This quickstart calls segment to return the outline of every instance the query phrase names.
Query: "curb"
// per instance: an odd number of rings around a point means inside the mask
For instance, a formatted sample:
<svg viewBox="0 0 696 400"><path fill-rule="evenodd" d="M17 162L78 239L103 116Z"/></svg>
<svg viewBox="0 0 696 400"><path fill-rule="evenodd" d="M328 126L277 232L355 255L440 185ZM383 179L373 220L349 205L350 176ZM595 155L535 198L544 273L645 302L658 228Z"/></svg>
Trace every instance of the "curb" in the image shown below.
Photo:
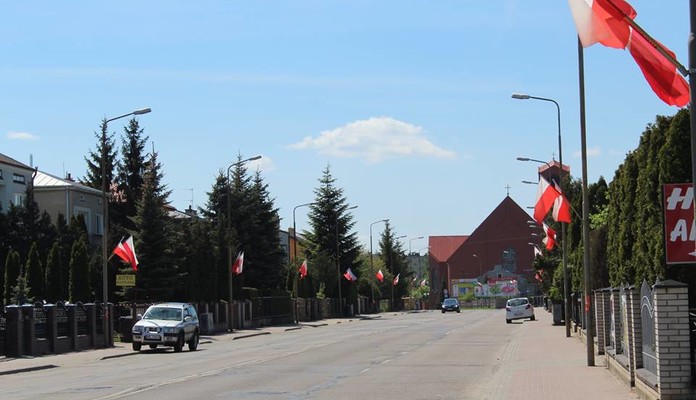
<svg viewBox="0 0 696 400"><path fill-rule="evenodd" d="M19 369L4 371L0 372L0 376L5 375L9 375L35 371L47 369L57 368L58 366L50 364L46 365L44 365Z"/></svg>
<svg viewBox="0 0 696 400"><path fill-rule="evenodd" d="M234 337L232 340L236 340L246 338L263 335L267 335L271 334L271 332L267 332L265 331L263 332L255 333L244 335Z"/></svg>

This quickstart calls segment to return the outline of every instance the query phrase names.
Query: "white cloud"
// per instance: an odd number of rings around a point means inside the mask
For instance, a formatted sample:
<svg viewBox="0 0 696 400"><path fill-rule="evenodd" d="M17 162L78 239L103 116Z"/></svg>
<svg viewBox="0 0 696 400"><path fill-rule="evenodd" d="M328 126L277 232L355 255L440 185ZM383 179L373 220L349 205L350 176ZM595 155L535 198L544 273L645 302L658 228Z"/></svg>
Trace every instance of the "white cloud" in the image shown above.
<svg viewBox="0 0 696 400"><path fill-rule="evenodd" d="M23 132L8 132L6 136L8 139L13 140L37 140L40 138L37 136L29 133Z"/></svg>
<svg viewBox="0 0 696 400"><path fill-rule="evenodd" d="M588 148L586 149L588 158L589 157L599 157L602 153L601 148L597 147L592 147L594 148ZM577 151L573 154L575 158L580 158L583 156L582 155L581 151Z"/></svg>
<svg viewBox="0 0 696 400"><path fill-rule="evenodd" d="M305 137L301 142L290 145L289 148L300 149L317 149L319 154L347 158L362 158L369 163L376 163L391 158L415 155L439 158L451 158L455 156L454 152L443 149L435 145L424 136L422 128L417 126L388 117L375 117L365 120L359 120L331 130L321 132L317 137Z"/></svg>

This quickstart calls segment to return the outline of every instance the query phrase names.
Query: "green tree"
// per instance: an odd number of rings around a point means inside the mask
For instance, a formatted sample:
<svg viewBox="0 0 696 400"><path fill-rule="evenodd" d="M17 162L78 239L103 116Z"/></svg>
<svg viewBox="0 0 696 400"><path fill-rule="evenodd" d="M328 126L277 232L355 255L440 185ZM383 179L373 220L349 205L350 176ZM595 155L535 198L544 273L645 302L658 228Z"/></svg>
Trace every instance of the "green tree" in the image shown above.
<svg viewBox="0 0 696 400"><path fill-rule="evenodd" d="M12 289L12 293L10 301L11 303L20 305L29 303L33 302L33 298L29 296L30 288L27 283L26 275L24 273L24 269L20 267L20 273L17 279L16 284Z"/></svg>
<svg viewBox="0 0 696 400"><path fill-rule="evenodd" d="M87 164L87 175L81 180L83 184L96 189L102 190L103 178L105 176L105 181L110 185L114 180L114 170L116 165L117 155L114 142L114 134L107 133L107 122L106 118L101 121L99 133L95 132L94 134L97 141L96 149L89 152L89 157L84 157ZM103 174L102 167L106 167ZM111 188L107 186L107 191Z"/></svg>
<svg viewBox="0 0 696 400"><path fill-rule="evenodd" d="M389 221L387 221L381 235L379 243L379 258L381 258L388 271L386 275L391 279L387 280L390 284L383 288L386 292L382 296L389 298L393 295L394 305L398 310L400 302L399 299L407 295L410 283L413 278L413 272L409 269L402 244L396 237ZM400 276L397 284L393 286L393 281L396 276ZM374 279L374 273L371 273L369 279Z"/></svg>
<svg viewBox="0 0 696 400"><path fill-rule="evenodd" d="M74 243L71 252L69 290L69 299L72 303L79 301L85 302L93 299L91 287L89 265L89 258L87 252L86 237L82 236Z"/></svg>
<svg viewBox="0 0 696 400"><path fill-rule="evenodd" d="M306 239L306 256L316 271L317 285L323 282L327 296L338 298L338 273L343 275L349 267L360 279L360 264L359 259L360 249L357 239L357 233L352 232L355 223L342 188L337 187L328 164L319 180L319 186L314 190L315 196L314 202L309 208L309 223L311 227L311 231L303 233ZM357 297L356 285L341 278L341 297L351 302Z"/></svg>
<svg viewBox="0 0 696 400"><path fill-rule="evenodd" d="M228 245L236 236L236 231L232 225L231 228L232 232L228 232L227 200L229 192L229 184L226 176L220 171L210 192L207 193L208 198L205 207L199 210L203 217L209 224L210 234L213 245L210 250L214 258L214 264L211 264L207 267L212 269L213 275L212 274L213 281L208 291L213 295L215 299L227 298L228 288ZM233 255L236 249L232 249Z"/></svg>
<svg viewBox="0 0 696 400"><path fill-rule="evenodd" d="M61 264L61 256L60 252L61 247L59 241L55 241L48 255L45 273L45 280L46 284L45 291L45 299L49 302L53 302L62 301L67 298L63 294L63 267Z"/></svg>
<svg viewBox="0 0 696 400"><path fill-rule="evenodd" d="M142 197L142 187L144 180L145 166L146 162L145 157L145 145L148 139L144 134L144 130L140 126L136 118L132 118L124 129L124 134L121 145L121 161L117 166L117 174L119 201L114 201L113 217L110 223L117 225L122 235L135 229L132 219L136 214L136 207L137 201Z"/></svg>
<svg viewBox="0 0 696 400"><path fill-rule="evenodd" d="M10 249L5 262L4 281L3 301L5 305L12 304L12 289L17 282L17 280L21 273L20 257L18 252Z"/></svg>
<svg viewBox="0 0 696 400"><path fill-rule="evenodd" d="M28 286L31 290L30 294L32 298L41 299L45 299L44 278L45 278L43 265L39 257L37 242L33 242L30 248L25 267L25 276Z"/></svg>
<svg viewBox="0 0 696 400"><path fill-rule="evenodd" d="M142 196L137 205L137 212L134 220L136 228L134 236L134 243L139 263L138 271L136 276L138 299L153 301L169 301L180 285L179 268L173 257L173 231L171 221L166 212L165 206L170 192L162 182L161 165L157 160L158 153L154 152L148 162L144 178Z"/></svg>

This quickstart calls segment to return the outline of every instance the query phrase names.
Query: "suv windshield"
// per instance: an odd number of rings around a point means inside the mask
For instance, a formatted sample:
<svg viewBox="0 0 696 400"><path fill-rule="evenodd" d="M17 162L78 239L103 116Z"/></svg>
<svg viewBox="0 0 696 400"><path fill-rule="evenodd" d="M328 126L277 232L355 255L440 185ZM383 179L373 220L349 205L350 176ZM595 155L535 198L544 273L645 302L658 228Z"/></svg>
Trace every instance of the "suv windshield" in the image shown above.
<svg viewBox="0 0 696 400"><path fill-rule="evenodd" d="M444 304L449 305L453 305L457 303L457 300L452 298L449 298L444 300Z"/></svg>
<svg viewBox="0 0 696 400"><path fill-rule="evenodd" d="M508 306L517 306L529 304L527 299L513 299L508 301Z"/></svg>
<svg viewBox="0 0 696 400"><path fill-rule="evenodd" d="M152 307L143 315L143 319L155 319L162 320L181 321L182 317L182 313L181 309L172 308L168 307Z"/></svg>

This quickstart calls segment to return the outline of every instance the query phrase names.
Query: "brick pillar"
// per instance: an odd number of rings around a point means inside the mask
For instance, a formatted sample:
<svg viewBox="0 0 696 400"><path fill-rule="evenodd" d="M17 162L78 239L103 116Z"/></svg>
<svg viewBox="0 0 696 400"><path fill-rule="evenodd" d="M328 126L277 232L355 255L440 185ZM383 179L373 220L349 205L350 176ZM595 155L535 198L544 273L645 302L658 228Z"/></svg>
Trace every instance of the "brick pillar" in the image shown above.
<svg viewBox="0 0 696 400"><path fill-rule="evenodd" d="M605 354L605 349L608 343L609 327L608 321L610 317L608 312L609 310L609 289L598 289L594 292L595 294L594 299L595 305L594 309L596 322L595 326L596 330L597 346L597 353L601 355Z"/></svg>
<svg viewBox="0 0 696 400"><path fill-rule="evenodd" d="M691 384L690 347L688 292L688 285L671 280L667 280L653 285L654 295L655 327L658 389L661 400L693 399L694 394Z"/></svg>
<svg viewBox="0 0 696 400"><path fill-rule="evenodd" d="M622 329L621 325L620 302L620 293L619 288L610 288L610 324L613 320L614 336L613 338L614 342L614 354L618 354L621 353L621 343Z"/></svg>
<svg viewBox="0 0 696 400"><path fill-rule="evenodd" d="M23 318L21 306L9 305L6 308L7 335L6 340L6 357L21 357L24 353L24 349Z"/></svg>
<svg viewBox="0 0 696 400"><path fill-rule="evenodd" d="M635 287L630 287L627 307L627 311L631 326L631 331L629 335L629 339L631 343L631 352L630 357L631 365L630 369L634 380L635 380L635 370L643 367L642 329L641 306L641 298L640 289Z"/></svg>

